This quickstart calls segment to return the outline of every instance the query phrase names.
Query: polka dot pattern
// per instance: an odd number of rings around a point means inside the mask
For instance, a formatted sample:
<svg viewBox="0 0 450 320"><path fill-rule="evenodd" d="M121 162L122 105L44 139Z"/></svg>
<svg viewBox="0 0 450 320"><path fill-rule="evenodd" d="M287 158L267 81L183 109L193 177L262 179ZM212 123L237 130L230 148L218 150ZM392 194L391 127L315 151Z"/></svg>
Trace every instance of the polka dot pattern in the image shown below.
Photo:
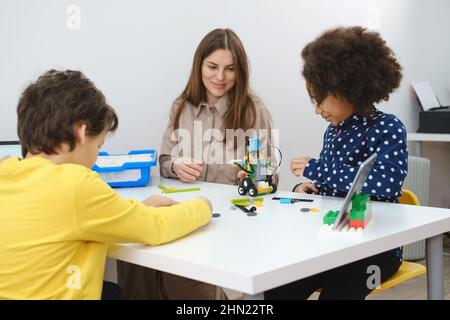
<svg viewBox="0 0 450 320"><path fill-rule="evenodd" d="M304 175L313 181L319 189L319 193L323 195L344 197L349 189L358 169L360 164L374 153L378 153L377 160L366 182L363 187L362 192L371 195L372 200L392 202L397 202L397 196L401 195L401 187L407 174L407 158L408 154L406 142L406 130L402 122L393 115L384 113L374 108L374 117L368 119L355 115L343 121L337 126L329 125L324 135L324 144L319 159L311 159L308 166L305 170Z"/></svg>

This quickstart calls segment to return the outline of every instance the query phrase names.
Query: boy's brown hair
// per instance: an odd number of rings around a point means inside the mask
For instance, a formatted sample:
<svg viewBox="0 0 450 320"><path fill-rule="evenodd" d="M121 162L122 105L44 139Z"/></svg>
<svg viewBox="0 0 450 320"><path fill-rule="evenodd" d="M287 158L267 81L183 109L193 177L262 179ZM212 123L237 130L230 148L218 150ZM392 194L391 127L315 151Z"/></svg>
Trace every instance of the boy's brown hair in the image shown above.
<svg viewBox="0 0 450 320"><path fill-rule="evenodd" d="M36 82L28 86L22 94L17 108L18 122L18 134L22 148L23 158L27 153L36 154L42 152L46 154L57 154L56 148L62 143L68 143L71 151L76 147L76 138L74 134L73 126L78 123L86 124L88 136L98 136L104 131L114 132L118 126L118 118L113 108L107 104L105 97L101 91L96 88L94 84L79 71L68 70L64 71L50 70L38 78Z"/></svg>
<svg viewBox="0 0 450 320"><path fill-rule="evenodd" d="M389 95L399 86L402 78L401 67L392 51L377 32L371 32L361 27L339 27L327 31L311 42L302 50L302 57L304 61L303 74L308 86L308 91L313 93L314 102L320 105L329 94L345 99L356 108L356 112L364 116L371 115L373 108L373 104L389 99Z"/></svg>

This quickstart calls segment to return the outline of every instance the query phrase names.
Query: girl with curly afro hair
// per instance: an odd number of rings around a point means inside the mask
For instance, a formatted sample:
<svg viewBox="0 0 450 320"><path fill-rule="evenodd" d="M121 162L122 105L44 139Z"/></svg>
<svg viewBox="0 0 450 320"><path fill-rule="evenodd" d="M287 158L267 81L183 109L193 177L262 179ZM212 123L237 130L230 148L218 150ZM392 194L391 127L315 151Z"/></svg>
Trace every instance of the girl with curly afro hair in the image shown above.
<svg viewBox="0 0 450 320"><path fill-rule="evenodd" d="M340 27L325 32L305 47L302 52L304 64L302 73L306 81L306 88L315 107L315 113L330 123L324 134L322 150L318 159L307 156L298 157L291 161L291 170L295 175L307 177L311 182L296 185L293 191L301 193L313 193L329 196L345 197L361 163L377 152L376 161L361 192L370 195L371 199L377 201L398 202L397 197L401 195L401 187L407 174L407 141L405 128L399 118L376 109L375 104L388 100L391 93L399 87L402 77L402 69L392 51L378 33L369 31L361 27ZM363 299L374 289L366 284L372 273L368 273L368 267L376 265L380 268L382 283L397 272L402 260L402 250L399 248L312 276L267 292L265 297L273 299L307 299L317 288L322 288L320 299Z"/></svg>

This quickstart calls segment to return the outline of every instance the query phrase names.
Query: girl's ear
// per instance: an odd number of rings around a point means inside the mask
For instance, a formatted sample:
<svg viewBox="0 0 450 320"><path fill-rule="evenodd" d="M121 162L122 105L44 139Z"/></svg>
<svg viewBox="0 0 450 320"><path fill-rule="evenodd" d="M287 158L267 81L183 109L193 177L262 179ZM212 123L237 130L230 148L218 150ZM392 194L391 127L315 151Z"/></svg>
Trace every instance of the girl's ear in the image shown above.
<svg viewBox="0 0 450 320"><path fill-rule="evenodd" d="M74 132L76 140L80 145L84 145L86 143L87 137L87 127L85 123L78 123L74 125Z"/></svg>

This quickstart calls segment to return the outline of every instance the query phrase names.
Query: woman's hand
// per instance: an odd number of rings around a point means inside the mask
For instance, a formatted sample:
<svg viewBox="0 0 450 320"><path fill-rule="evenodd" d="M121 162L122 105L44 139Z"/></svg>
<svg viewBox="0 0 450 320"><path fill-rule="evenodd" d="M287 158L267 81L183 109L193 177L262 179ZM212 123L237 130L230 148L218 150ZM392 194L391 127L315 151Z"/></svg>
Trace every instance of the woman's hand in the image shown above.
<svg viewBox="0 0 450 320"><path fill-rule="evenodd" d="M196 180L200 175L203 168L203 162L190 158L177 158L172 164L172 170L182 182L192 182Z"/></svg>
<svg viewBox="0 0 450 320"><path fill-rule="evenodd" d="M306 182L308 183L303 183L296 187L296 188L294 191L294 192L299 193L304 193L308 194L315 193L317 194L319 191L317 187L314 183L312 183Z"/></svg>
<svg viewBox="0 0 450 320"><path fill-rule="evenodd" d="M173 199L167 197L156 195L151 195L151 196L144 200L143 203L148 206L152 207L156 207L171 206L177 204L178 204L178 202L173 200Z"/></svg>
<svg viewBox="0 0 450 320"><path fill-rule="evenodd" d="M306 166L308 163L312 158L307 156L301 156L303 157L298 157L291 160L291 172L298 177L299 176L303 176L304 170Z"/></svg>

